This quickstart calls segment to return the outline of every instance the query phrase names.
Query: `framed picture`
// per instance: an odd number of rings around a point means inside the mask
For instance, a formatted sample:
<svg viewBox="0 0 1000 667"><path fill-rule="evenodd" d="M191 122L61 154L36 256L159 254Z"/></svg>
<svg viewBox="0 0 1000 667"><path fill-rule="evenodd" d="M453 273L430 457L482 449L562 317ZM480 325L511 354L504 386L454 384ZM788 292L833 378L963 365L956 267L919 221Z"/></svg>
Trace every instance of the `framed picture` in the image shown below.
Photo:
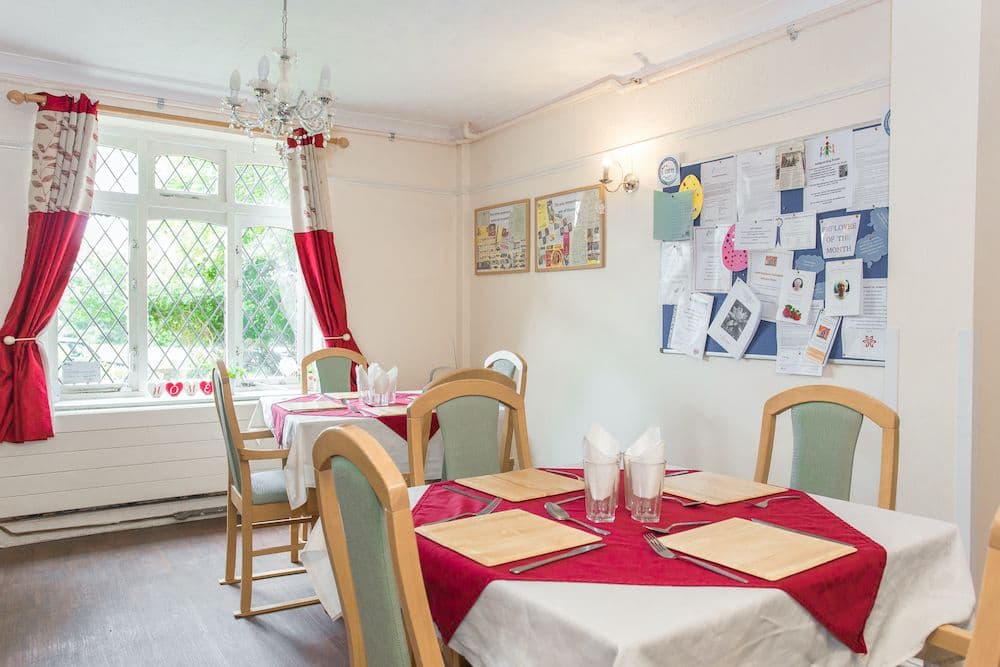
<svg viewBox="0 0 1000 667"><path fill-rule="evenodd" d="M528 224L530 213L530 200L524 199L475 209L474 215L474 265L476 275L517 273L529 271L530 239L528 232Z"/></svg>
<svg viewBox="0 0 1000 667"><path fill-rule="evenodd" d="M601 268L605 266L605 188L598 184L555 193L535 198L535 266L537 271Z"/></svg>

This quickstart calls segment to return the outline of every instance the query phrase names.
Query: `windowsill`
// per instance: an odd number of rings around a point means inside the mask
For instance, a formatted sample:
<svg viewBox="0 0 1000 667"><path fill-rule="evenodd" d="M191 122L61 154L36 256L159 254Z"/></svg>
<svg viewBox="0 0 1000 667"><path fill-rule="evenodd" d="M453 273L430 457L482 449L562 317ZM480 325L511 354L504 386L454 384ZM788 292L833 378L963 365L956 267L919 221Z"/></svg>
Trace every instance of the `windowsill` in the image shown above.
<svg viewBox="0 0 1000 667"><path fill-rule="evenodd" d="M185 396L152 398L144 395L128 394L96 397L64 398L54 405L54 412L59 413L84 413L102 410L157 410L175 408L190 408L206 406L214 406L213 397L202 395L191 397ZM281 386L272 385L265 387L253 387L244 389L234 394L234 403L239 404L251 403L265 396L299 394L300 388L296 385Z"/></svg>

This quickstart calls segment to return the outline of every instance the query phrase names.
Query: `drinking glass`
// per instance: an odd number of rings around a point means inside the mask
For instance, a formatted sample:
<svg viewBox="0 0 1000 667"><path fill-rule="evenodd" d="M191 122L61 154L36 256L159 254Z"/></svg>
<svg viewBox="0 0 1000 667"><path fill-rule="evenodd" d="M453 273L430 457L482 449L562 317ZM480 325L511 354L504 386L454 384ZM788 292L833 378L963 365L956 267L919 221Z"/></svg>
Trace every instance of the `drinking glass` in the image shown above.
<svg viewBox="0 0 1000 667"><path fill-rule="evenodd" d="M587 520L596 523L606 523L614 521L618 496L619 462L615 460L610 462L594 462L584 460L585 501Z"/></svg>
<svg viewBox="0 0 1000 667"><path fill-rule="evenodd" d="M654 523L659 521L662 502L662 486L666 463L665 461L651 462L638 461L633 459L628 464L631 488L629 493L632 497L631 508L631 516L633 520L644 523Z"/></svg>
<svg viewBox="0 0 1000 667"><path fill-rule="evenodd" d="M630 467L631 457L626 453L622 453L623 465L623 481L625 504L626 509L631 512L633 505L633 500L631 488L631 476Z"/></svg>

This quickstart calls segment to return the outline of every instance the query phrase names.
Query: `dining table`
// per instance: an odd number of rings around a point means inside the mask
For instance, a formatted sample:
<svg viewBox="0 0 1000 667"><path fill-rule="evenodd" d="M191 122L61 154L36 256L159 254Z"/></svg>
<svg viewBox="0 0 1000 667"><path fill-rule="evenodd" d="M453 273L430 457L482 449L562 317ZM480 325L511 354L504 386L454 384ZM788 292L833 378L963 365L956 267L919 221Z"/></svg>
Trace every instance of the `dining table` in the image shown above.
<svg viewBox="0 0 1000 667"><path fill-rule="evenodd" d="M291 412L283 416L279 432L274 433L279 446L288 449L289 454L283 470L290 504L294 509L307 503L309 488L315 488L315 478L312 455L314 444L321 433L328 428L350 424L360 427L372 436L386 451L400 470L405 473L409 470L409 450L406 438L388 424L363 406L358 406L356 393L337 394L355 408L349 411L330 411L338 414L321 414L317 412ZM250 418L249 428L275 430L275 406L303 398L302 394L266 395L259 398ZM440 477L443 458L442 435L437 431L429 440L425 463L425 476L431 479ZM420 393L400 391L398 396L411 398ZM402 432L405 433L405 415L398 415L395 420L403 422Z"/></svg>
<svg viewBox="0 0 1000 667"><path fill-rule="evenodd" d="M975 596L968 560L956 526L943 521L816 495L803 494L885 550L885 564L863 631L866 653L849 648L785 591L775 587L641 585L568 581L497 579L485 586L451 635L448 644L474 665L493 666L572 665L597 667L673 665L715 667L721 665L889 666L902 664L921 650L928 635L942 623L966 623L974 610ZM312 532L300 557L326 611L335 619L342 614L321 523ZM409 488L411 508L416 506L431 486ZM665 502L665 515L682 511ZM579 507L570 514L585 519ZM462 575L457 569L447 575L452 578Z"/></svg>

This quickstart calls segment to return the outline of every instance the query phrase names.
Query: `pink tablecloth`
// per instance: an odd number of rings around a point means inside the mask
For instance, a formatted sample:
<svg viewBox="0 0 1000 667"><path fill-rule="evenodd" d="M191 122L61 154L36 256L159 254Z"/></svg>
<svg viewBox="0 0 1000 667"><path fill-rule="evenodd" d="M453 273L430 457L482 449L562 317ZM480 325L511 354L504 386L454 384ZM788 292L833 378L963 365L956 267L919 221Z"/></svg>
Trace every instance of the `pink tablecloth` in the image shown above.
<svg viewBox="0 0 1000 667"><path fill-rule="evenodd" d="M388 415L379 415L357 400L353 399L344 400L346 408L298 413L293 413L284 406L289 403L302 402L318 399L318 395L312 394L289 399L272 405L273 431L277 443L282 446L285 418L291 414L299 414L306 416L365 417L376 419L390 428L404 440L407 440L407 418L406 414ZM419 393L397 392L395 405L406 406L418 397ZM432 413L430 432L432 437L438 428L437 416Z"/></svg>

